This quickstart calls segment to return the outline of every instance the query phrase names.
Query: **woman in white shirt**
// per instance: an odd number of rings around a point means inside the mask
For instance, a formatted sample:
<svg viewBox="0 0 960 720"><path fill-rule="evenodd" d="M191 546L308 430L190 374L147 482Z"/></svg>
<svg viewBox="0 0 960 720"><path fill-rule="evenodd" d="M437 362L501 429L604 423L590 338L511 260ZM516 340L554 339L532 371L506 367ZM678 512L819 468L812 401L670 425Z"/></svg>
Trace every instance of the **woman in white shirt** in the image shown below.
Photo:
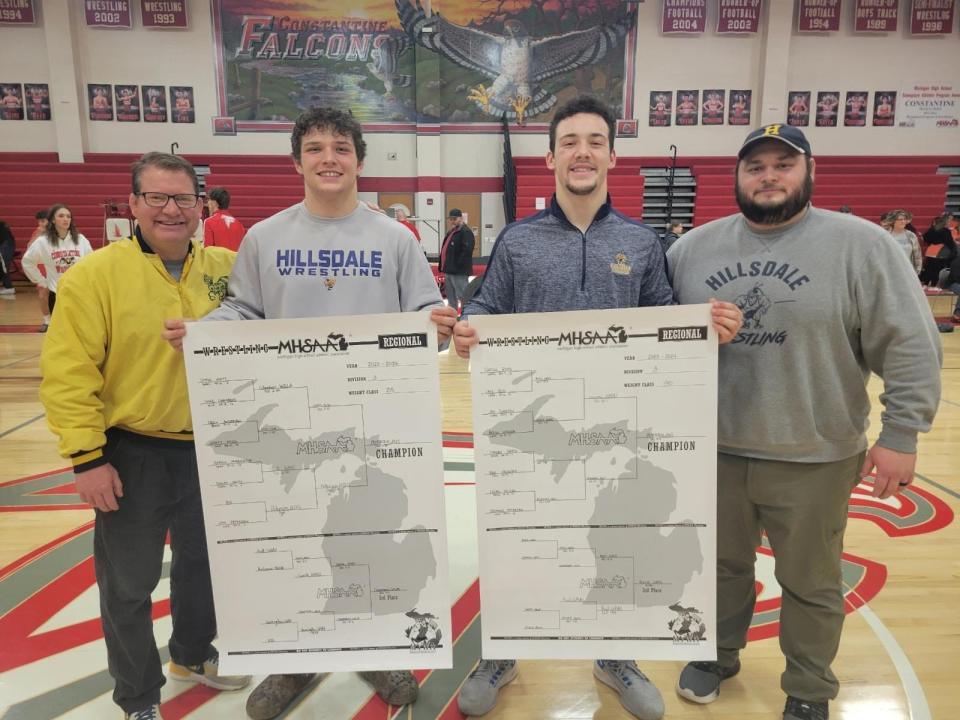
<svg viewBox="0 0 960 720"><path fill-rule="evenodd" d="M48 313L44 315L44 320L39 332L46 332L55 305L58 280L69 268L84 256L94 252L86 237L77 231L70 209L64 204L55 204L50 208L47 227L44 234L40 234L24 255L22 261L23 270L30 280L39 288L45 288L49 291L48 302ZM39 271L38 265L44 265L45 275Z"/></svg>

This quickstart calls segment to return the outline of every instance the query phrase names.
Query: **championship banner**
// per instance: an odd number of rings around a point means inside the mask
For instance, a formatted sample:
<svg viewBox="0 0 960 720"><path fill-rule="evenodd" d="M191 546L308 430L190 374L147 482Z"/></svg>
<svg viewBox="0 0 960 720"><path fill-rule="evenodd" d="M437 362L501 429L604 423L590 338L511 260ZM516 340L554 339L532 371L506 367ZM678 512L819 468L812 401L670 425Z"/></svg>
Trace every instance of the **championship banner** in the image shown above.
<svg viewBox="0 0 960 720"><path fill-rule="evenodd" d="M955 0L912 0L910 14L911 34L918 35L950 34L953 29Z"/></svg>
<svg viewBox="0 0 960 720"><path fill-rule="evenodd" d="M760 18L762 12L763 0L718 0L717 34L742 33L757 33L759 29Z"/></svg>
<svg viewBox="0 0 960 720"><path fill-rule="evenodd" d="M672 91L650 91L649 127L667 127L671 125L672 109Z"/></svg>
<svg viewBox="0 0 960 720"><path fill-rule="evenodd" d="M415 123L448 124L457 132L485 132L504 115L510 123L549 123L561 97L590 92L609 105L616 117L632 117L636 10L617 0L599 0L572 13L543 15L541 0L518 0L498 9L468 0L446 0L441 15L415 0L359 0L349 5L331 0L212 0L218 115L236 118L238 131L289 131L292 122L307 108L325 105L350 108L357 119L375 130L409 132Z"/></svg>
<svg viewBox="0 0 960 720"><path fill-rule="evenodd" d="M660 660L702 660L716 656L716 457L717 347L707 304L589 311L470 316L479 338L470 362L475 455L476 503L483 658L584 659L608 656ZM225 375L214 357L211 371ZM216 568L211 542L211 570Z"/></svg>
<svg viewBox="0 0 960 720"><path fill-rule="evenodd" d="M840 28L841 0L797 0L798 11L797 28L798 32L837 32Z"/></svg>
<svg viewBox="0 0 960 720"><path fill-rule="evenodd" d="M749 126L751 121L752 90L730 90L730 102L728 112L728 125Z"/></svg>
<svg viewBox="0 0 960 720"><path fill-rule="evenodd" d="M706 0L663 0L661 26L661 33L666 34L680 33L697 34L705 32L706 26Z"/></svg>
<svg viewBox="0 0 960 720"><path fill-rule="evenodd" d="M804 127L809 126L811 93L810 91L791 91L788 95L789 102L787 120L788 125L799 127Z"/></svg>
<svg viewBox="0 0 960 720"><path fill-rule="evenodd" d="M435 327L426 311L355 316L191 323L184 349L214 600L216 604L221 673L293 673L427 668L445 669L453 666L453 637L448 569L439 370ZM355 264L331 272L378 272L380 251L348 250ZM716 423L716 412L696 409ZM360 717L352 711L327 717ZM716 342L712 357L715 383Z"/></svg>
<svg viewBox="0 0 960 720"><path fill-rule="evenodd" d="M855 32L861 33L878 32L896 32L898 25L899 0L854 0L855 4L854 16L855 20Z"/></svg>
<svg viewBox="0 0 960 720"><path fill-rule="evenodd" d="M913 85L900 91L901 103L897 126L903 128L957 128L960 124L960 90L953 85L943 84Z"/></svg>
<svg viewBox="0 0 960 720"><path fill-rule="evenodd" d="M184 29L188 28L187 17L186 0L141 0L140 4L142 24L144 28L157 29Z"/></svg>
<svg viewBox="0 0 960 720"><path fill-rule="evenodd" d="M0 25L14 25L35 24L36 20L35 5L35 0L0 0Z"/></svg>
<svg viewBox="0 0 960 720"><path fill-rule="evenodd" d="M874 101L873 122L873 126L888 127L894 126L895 122L895 115L897 92L885 90L875 92Z"/></svg>
<svg viewBox="0 0 960 720"><path fill-rule="evenodd" d="M702 125L722 125L724 121L725 107L725 90L721 89L708 89L703 91L702 116Z"/></svg>
<svg viewBox="0 0 960 720"><path fill-rule="evenodd" d="M130 0L84 0L84 7L86 24L90 27L115 28L124 28L128 29L132 27Z"/></svg>

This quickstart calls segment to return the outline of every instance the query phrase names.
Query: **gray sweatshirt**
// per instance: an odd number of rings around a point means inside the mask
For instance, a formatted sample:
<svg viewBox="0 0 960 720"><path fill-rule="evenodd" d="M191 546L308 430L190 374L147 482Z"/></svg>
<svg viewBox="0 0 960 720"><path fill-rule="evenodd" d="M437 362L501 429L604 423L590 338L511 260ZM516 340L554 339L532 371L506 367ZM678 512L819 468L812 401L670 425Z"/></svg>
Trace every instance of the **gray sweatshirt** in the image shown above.
<svg viewBox="0 0 960 720"><path fill-rule="evenodd" d="M720 219L685 234L668 252L669 271L678 300L683 304L704 302L713 297L735 302L744 313L744 326L732 343L720 347L719 388L719 450L736 455L799 462L825 462L851 457L865 448L870 406L866 386L871 370L883 379L880 445L901 452L915 452L917 433L929 430L939 401L942 352L934 321L915 275L894 240L881 228L857 217L810 207L804 218L786 230L753 232L740 214Z"/></svg>
<svg viewBox="0 0 960 720"><path fill-rule="evenodd" d="M667 280L663 253L657 234L650 228L627 217L612 209L608 200L599 210L585 234L569 222L553 197L550 208L506 227L501 233L494 247L480 291L465 307L462 315L497 314L621 308L673 304L673 294Z"/></svg>
<svg viewBox="0 0 960 720"><path fill-rule="evenodd" d="M442 304L438 287L420 246L406 227L360 203L351 214L341 218L325 219L312 215L302 202L253 225L244 239L228 282L228 294L220 307L206 316L204 320L271 319L415 311Z"/></svg>

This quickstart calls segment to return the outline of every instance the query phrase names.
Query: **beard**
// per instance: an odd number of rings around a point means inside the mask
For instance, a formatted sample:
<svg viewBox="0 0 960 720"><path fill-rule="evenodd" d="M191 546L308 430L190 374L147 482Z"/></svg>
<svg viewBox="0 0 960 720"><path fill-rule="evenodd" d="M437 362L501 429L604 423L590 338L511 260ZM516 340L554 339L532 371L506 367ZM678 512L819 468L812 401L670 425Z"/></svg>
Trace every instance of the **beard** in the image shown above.
<svg viewBox="0 0 960 720"><path fill-rule="evenodd" d="M778 225L791 219L804 210L809 203L813 192L813 179L808 166L805 178L801 186L796 190L788 194L784 200L775 205L760 205L741 192L738 179L735 184L735 191L736 201L743 215L749 220L759 225Z"/></svg>
<svg viewBox="0 0 960 720"><path fill-rule="evenodd" d="M586 186L575 186L568 182L564 185L566 190L572 195L581 196L587 196L593 193L598 187L598 182L594 182Z"/></svg>

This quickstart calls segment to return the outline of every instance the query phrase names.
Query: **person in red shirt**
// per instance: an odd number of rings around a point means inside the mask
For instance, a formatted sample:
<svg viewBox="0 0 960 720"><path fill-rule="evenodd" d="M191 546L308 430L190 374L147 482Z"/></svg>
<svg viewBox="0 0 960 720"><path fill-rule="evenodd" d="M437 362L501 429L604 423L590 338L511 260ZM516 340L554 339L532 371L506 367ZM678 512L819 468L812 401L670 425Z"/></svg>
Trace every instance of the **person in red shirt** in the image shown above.
<svg viewBox="0 0 960 720"><path fill-rule="evenodd" d="M210 215L204 223L204 247L216 246L238 251L246 232L244 226L227 211L230 203L230 194L224 187L211 188L207 195L207 205Z"/></svg>
<svg viewBox="0 0 960 720"><path fill-rule="evenodd" d="M398 206L394 208L394 213L395 219L410 230L420 244L422 240L415 224L408 219L408 215L405 208L402 206Z"/></svg>

